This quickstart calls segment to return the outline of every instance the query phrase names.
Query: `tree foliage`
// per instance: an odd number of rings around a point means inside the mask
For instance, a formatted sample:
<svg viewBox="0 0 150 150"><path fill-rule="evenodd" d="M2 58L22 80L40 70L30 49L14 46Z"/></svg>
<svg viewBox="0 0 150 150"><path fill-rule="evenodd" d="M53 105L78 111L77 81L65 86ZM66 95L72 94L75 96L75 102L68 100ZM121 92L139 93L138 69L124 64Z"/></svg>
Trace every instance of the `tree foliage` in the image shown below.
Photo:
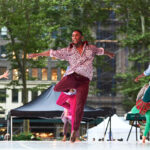
<svg viewBox="0 0 150 150"><path fill-rule="evenodd" d="M122 38L123 39L118 39L120 42L120 46L128 49L128 57L129 65L127 70L126 73L122 74L118 74L117 77L119 77L122 84L121 86L121 90L124 94L125 95L125 99L124 103L128 111L134 103L135 104L136 95L139 90L144 84L148 82L148 78L142 79L139 83L135 83L134 81L135 77L143 72L147 66L149 62L150 50L150 30L149 32L150 22L149 14L150 10L150 1L148 0L128 0L124 1L118 0L112 0L113 5L112 5L115 12L116 12L116 16L121 24L118 32Z"/></svg>

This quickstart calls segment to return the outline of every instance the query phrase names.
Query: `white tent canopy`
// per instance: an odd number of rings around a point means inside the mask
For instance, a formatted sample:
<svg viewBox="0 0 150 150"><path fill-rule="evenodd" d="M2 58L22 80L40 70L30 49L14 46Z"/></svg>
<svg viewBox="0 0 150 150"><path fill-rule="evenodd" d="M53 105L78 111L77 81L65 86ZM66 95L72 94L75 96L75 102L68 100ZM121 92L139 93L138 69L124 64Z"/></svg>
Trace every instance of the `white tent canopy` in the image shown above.
<svg viewBox="0 0 150 150"><path fill-rule="evenodd" d="M121 138L125 141L126 140L129 133L131 127L132 126L128 124L128 123L121 119L116 115L116 114L111 117L111 126L112 138L116 140ZM88 129L88 140L91 141L92 141L94 137L97 142L98 139L102 139L104 137L104 133L108 122L109 120L109 118L106 118L105 120L96 126L92 128ZM134 127L133 126L132 131L130 135L129 140L134 140L135 142L136 138L136 128ZM109 139L109 127L108 127L106 135L105 140ZM138 128L138 136L140 132Z"/></svg>

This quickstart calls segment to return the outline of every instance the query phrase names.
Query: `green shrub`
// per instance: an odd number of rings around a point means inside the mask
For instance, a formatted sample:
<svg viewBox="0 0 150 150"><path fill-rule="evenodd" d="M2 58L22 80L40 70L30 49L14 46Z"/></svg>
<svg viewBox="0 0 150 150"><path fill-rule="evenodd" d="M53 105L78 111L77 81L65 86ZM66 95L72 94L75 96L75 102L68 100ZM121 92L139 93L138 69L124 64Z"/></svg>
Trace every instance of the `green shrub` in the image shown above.
<svg viewBox="0 0 150 150"><path fill-rule="evenodd" d="M22 133L18 135L14 135L13 138L14 141L23 140L23 141L36 140L42 140L38 137L34 137L36 136L31 133Z"/></svg>

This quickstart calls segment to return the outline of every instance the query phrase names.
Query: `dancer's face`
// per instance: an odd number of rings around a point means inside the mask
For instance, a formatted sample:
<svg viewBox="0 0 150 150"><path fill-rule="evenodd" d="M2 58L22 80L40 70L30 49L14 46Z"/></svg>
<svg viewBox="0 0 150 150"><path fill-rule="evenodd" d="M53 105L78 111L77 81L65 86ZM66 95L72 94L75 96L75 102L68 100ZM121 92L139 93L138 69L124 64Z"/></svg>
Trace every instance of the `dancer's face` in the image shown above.
<svg viewBox="0 0 150 150"><path fill-rule="evenodd" d="M74 44L78 44L82 42L83 37L78 31L74 31L72 34L72 41Z"/></svg>

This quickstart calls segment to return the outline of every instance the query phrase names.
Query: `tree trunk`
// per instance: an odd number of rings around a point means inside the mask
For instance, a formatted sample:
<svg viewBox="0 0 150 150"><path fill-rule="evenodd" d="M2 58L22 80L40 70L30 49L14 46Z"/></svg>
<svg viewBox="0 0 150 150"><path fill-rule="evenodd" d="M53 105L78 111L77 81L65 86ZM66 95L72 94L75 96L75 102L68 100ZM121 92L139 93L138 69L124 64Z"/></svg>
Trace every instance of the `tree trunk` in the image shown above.
<svg viewBox="0 0 150 150"><path fill-rule="evenodd" d="M141 25L142 35L146 34L145 33L145 20L144 16L141 15L140 17L141 21ZM142 45L142 50L141 48L142 53L144 53L145 47L146 46ZM143 63L142 68L144 68L144 64Z"/></svg>
<svg viewBox="0 0 150 150"><path fill-rule="evenodd" d="M23 100L23 104L26 104L28 101L28 94L27 85L26 81L27 83L26 76L26 66L25 68L26 64L26 60L24 57L23 66L24 66L22 72L22 77L23 87L22 92ZM29 133L30 129L29 131L30 126L29 128L30 123L29 120L24 120L23 125L23 130L25 133Z"/></svg>
<svg viewBox="0 0 150 150"><path fill-rule="evenodd" d="M140 17L141 19L141 23L142 35L146 34L145 33L145 20L144 16L141 15Z"/></svg>

